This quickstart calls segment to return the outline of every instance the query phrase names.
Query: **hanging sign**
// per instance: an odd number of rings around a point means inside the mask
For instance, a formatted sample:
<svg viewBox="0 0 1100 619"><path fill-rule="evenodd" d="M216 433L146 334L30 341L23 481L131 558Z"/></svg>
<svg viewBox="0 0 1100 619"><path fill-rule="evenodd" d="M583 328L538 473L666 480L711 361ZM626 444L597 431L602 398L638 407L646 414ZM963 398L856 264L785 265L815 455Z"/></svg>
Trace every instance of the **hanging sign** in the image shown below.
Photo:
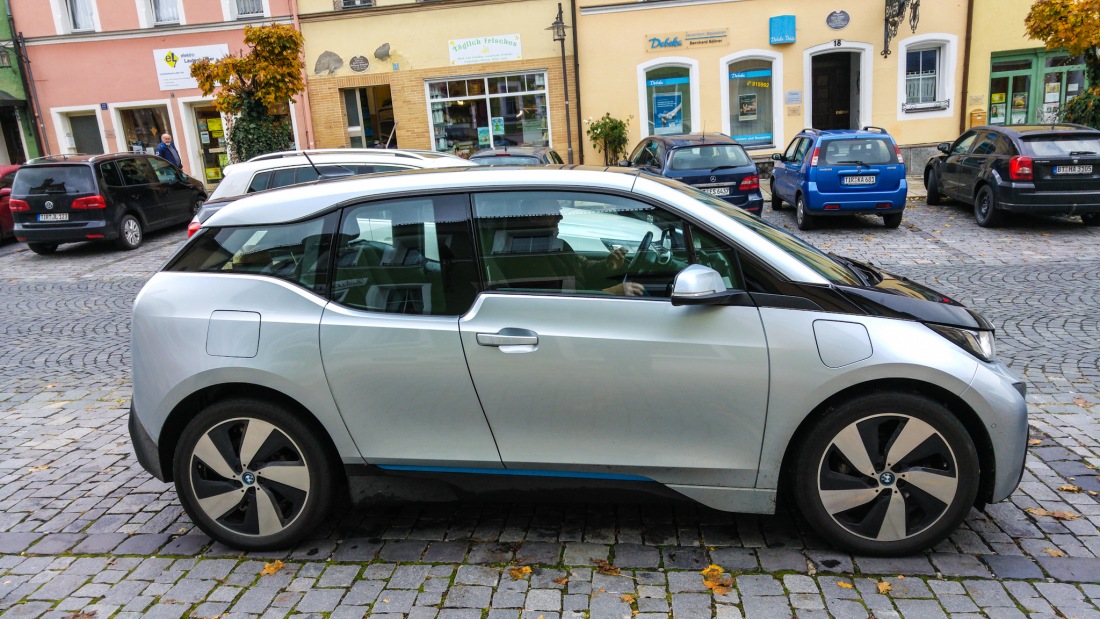
<svg viewBox="0 0 1100 619"><path fill-rule="evenodd" d="M201 59L218 60L229 55L229 47L225 44L216 45L185 47L153 50L155 64L160 90L165 91L198 88L198 83L191 75L190 69L192 64Z"/></svg>
<svg viewBox="0 0 1100 619"><path fill-rule="evenodd" d="M522 60L521 42L519 34L511 34L449 40L448 45L451 65L465 65L494 62Z"/></svg>
<svg viewBox="0 0 1100 619"><path fill-rule="evenodd" d="M796 16L792 15L784 15L769 18L769 42L771 45L796 43Z"/></svg>

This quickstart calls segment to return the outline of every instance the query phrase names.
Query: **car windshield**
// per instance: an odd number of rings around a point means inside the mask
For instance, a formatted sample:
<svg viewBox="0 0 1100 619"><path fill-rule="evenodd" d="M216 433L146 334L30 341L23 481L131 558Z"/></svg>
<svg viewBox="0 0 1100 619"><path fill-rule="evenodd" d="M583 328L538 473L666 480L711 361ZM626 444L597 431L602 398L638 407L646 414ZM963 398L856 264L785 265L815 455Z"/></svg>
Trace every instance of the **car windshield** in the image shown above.
<svg viewBox="0 0 1100 619"><path fill-rule="evenodd" d="M510 155L506 156L493 156L475 157L470 160L482 166L509 166L513 165L526 166L541 165L536 157Z"/></svg>
<svg viewBox="0 0 1100 619"><path fill-rule="evenodd" d="M1093 155L1100 155L1100 136L1082 135L1071 135L1067 136L1037 136L1024 138L1023 142L1030 150L1032 155L1041 157L1048 156Z"/></svg>
<svg viewBox="0 0 1100 619"><path fill-rule="evenodd" d="M12 191L16 195L71 194L86 193L94 193L98 191L89 166L56 166L24 167L20 169L16 176Z"/></svg>
<svg viewBox="0 0 1100 619"><path fill-rule="evenodd" d="M715 144L674 149L669 164L669 170L713 170L719 168L749 166L753 163L742 147L735 144Z"/></svg>
<svg viewBox="0 0 1100 619"><path fill-rule="evenodd" d="M878 165L896 163L892 145L887 139L879 138L830 139L824 143L821 165L840 165L851 164Z"/></svg>
<svg viewBox="0 0 1100 619"><path fill-rule="evenodd" d="M727 216L748 228L832 283L837 285L854 286L864 286L862 279L848 267L799 238L772 225L755 216L720 199L687 185L669 185Z"/></svg>

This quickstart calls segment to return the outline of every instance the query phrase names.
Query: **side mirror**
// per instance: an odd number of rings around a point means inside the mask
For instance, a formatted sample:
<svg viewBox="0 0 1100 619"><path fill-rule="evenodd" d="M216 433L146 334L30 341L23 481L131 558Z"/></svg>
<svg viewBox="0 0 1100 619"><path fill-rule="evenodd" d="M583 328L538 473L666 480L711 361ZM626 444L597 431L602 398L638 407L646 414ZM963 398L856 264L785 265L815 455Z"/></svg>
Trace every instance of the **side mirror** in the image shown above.
<svg viewBox="0 0 1100 619"><path fill-rule="evenodd" d="M689 266L678 273L674 279L671 300L672 306L693 305L719 305L727 302L739 295L746 294L742 291L734 291L728 290L720 274L712 268L696 264Z"/></svg>
<svg viewBox="0 0 1100 619"><path fill-rule="evenodd" d="M770 158L776 161L782 161L785 159L784 158L783 154L777 153L773 153Z"/></svg>
<svg viewBox="0 0 1100 619"><path fill-rule="evenodd" d="M937 149L941 152L945 154L950 154L951 150L951 145L945 142L938 144Z"/></svg>
<svg viewBox="0 0 1100 619"><path fill-rule="evenodd" d="M622 160L618 162L618 165L622 167L631 167L630 161L626 160Z"/></svg>

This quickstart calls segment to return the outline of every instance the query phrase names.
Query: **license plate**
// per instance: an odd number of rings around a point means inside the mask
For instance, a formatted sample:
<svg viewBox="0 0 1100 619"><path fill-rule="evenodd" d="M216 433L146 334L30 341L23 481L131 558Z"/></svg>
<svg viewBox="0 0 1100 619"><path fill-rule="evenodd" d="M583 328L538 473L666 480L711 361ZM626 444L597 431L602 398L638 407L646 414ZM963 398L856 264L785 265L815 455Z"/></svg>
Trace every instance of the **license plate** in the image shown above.
<svg viewBox="0 0 1100 619"><path fill-rule="evenodd" d="M1055 166L1054 170L1054 174L1059 175L1066 175L1089 174L1093 172L1093 165L1072 165L1070 166Z"/></svg>
<svg viewBox="0 0 1100 619"><path fill-rule="evenodd" d="M845 176L841 178L842 185L871 185L875 184L876 178L875 176Z"/></svg>
<svg viewBox="0 0 1100 619"><path fill-rule="evenodd" d="M68 221L69 217L69 213L46 213L42 214L39 214L37 220L41 222L50 221Z"/></svg>
<svg viewBox="0 0 1100 619"><path fill-rule="evenodd" d="M703 191L713 196L728 196L731 190L727 187L714 187L712 188L702 188L702 192Z"/></svg>

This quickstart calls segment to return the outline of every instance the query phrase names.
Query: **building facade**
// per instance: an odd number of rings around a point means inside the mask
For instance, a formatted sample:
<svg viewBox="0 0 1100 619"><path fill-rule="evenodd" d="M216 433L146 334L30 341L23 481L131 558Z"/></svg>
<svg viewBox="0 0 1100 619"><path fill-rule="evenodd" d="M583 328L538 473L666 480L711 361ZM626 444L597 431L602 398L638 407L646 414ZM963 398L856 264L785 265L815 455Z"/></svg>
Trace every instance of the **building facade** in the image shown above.
<svg viewBox="0 0 1100 619"><path fill-rule="evenodd" d="M46 154L95 153L153 149L163 133L173 134L185 171L213 186L220 180L222 167L227 164L226 123L190 77L190 63L200 58L217 58L243 50L243 30L247 24L293 23L292 3L279 0L10 0L16 29L25 36L30 78L36 92ZM289 116L298 144L308 144L308 130L303 100L274 111Z"/></svg>
<svg viewBox="0 0 1100 619"><path fill-rule="evenodd" d="M40 154L35 129L35 124L24 83L21 58L22 51L12 31L10 13L7 0L0 0L0 66L0 165L19 164Z"/></svg>
<svg viewBox="0 0 1100 619"><path fill-rule="evenodd" d="M482 148L515 145L552 146L566 158L570 131L575 148L579 146L575 114L571 114L571 131L566 130L565 84L575 94L572 32L567 30L564 49L548 30L558 11L556 0L460 0L443 2L400 0L299 0L312 122L318 147L355 147L377 145L448 152L467 156Z"/></svg>

